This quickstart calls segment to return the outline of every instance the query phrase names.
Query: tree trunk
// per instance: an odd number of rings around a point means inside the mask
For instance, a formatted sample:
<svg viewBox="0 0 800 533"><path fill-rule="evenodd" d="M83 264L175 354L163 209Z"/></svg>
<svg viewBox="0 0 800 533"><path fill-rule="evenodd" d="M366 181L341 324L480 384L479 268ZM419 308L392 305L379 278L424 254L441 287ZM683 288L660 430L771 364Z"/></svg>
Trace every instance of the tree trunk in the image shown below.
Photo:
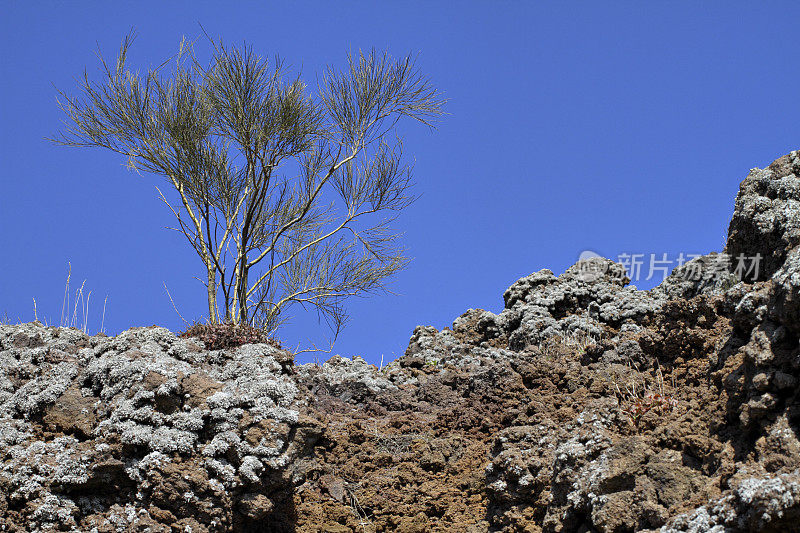
<svg viewBox="0 0 800 533"><path fill-rule="evenodd" d="M246 324L248 319L247 300L248 279L247 258L245 254L242 259L240 275L238 281L238 285L237 289L238 293L239 315L239 324Z"/></svg>
<svg viewBox="0 0 800 533"><path fill-rule="evenodd" d="M207 272L208 280L208 295L209 317L210 323L215 324L218 322L218 318L216 314L216 298L217 294L216 289L216 270L213 264L209 262L211 261L211 257L206 257Z"/></svg>

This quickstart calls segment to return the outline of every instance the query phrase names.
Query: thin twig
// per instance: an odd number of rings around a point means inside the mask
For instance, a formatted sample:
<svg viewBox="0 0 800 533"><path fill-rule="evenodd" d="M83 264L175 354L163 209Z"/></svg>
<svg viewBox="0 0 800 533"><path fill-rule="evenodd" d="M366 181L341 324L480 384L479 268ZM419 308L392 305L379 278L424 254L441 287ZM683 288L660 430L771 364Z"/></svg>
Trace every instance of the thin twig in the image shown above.
<svg viewBox="0 0 800 533"><path fill-rule="evenodd" d="M68 276L66 282L65 288L64 299L62 303L62 307L60 323L60 327L65 327L64 321L65 317L65 307L68 314L68 308L69 304L68 300L69 296L69 285L71 274L71 264L72 263L68 262ZM68 321L68 315L67 318Z"/></svg>
<svg viewBox="0 0 800 533"><path fill-rule="evenodd" d="M83 332L88 335L88 319L89 301L91 296L91 292L90 290L87 296L85 305L84 310L84 319Z"/></svg>
<svg viewBox="0 0 800 533"><path fill-rule="evenodd" d="M77 292L76 290L76 295L74 305L72 325L68 327L73 327L77 328L77 316L78 301L80 297L81 303L83 300L83 293L82 291L86 280L84 280L81 286Z"/></svg>
<svg viewBox="0 0 800 533"><path fill-rule="evenodd" d="M184 318L179 312L169 292L165 283L164 281L164 286L167 293L171 302L172 302L173 307L178 315L185 324L189 325L189 322L184 319Z"/></svg>
<svg viewBox="0 0 800 533"><path fill-rule="evenodd" d="M107 295L104 300L104 303L102 317L100 333L104 333L104 320L106 307L107 299Z"/></svg>

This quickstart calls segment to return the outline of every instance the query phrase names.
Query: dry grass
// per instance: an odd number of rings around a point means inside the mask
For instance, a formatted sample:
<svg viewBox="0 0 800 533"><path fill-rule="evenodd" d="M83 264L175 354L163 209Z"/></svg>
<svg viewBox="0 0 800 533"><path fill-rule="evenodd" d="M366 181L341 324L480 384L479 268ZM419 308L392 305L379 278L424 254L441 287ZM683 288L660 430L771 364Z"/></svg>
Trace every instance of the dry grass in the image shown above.
<svg viewBox="0 0 800 533"><path fill-rule="evenodd" d="M11 325L11 320L6 310L0 318L0 325ZM21 323L21 321L18 317L18 322L16 323Z"/></svg>
<svg viewBox="0 0 800 533"><path fill-rule="evenodd" d="M70 300L69 302L70 292L69 287L71 276L71 263L68 262L68 274L65 286L64 299L62 303L62 310L60 323L60 327L76 328L88 335L88 321L89 303L92 292L90 290L84 298L84 289L86 281L85 278L80 286L75 293L73 311L71 321L69 316ZM99 329L99 333L104 333L104 323L107 300L107 295L104 302L100 331ZM81 313L80 315L83 319L83 325L78 328L78 319L79 303ZM36 302L34 298L34 310L36 321L38 318L36 307Z"/></svg>
<svg viewBox="0 0 800 533"><path fill-rule="evenodd" d="M534 345L545 357L550 358L568 353L573 353L576 351L581 354L584 354L587 348L597 343L598 339L594 336L582 331L578 331L565 334L554 335Z"/></svg>
<svg viewBox="0 0 800 533"><path fill-rule="evenodd" d="M88 327L89 305L92 291L84 292L86 280L84 279L80 286L74 293L74 301L70 300L72 294L70 290L71 272L71 263L68 262L68 274L66 279L60 319L57 327L76 328L88 335ZM33 299L34 320L41 323L46 327L57 326L45 316L39 318L38 313L38 306L35 296ZM104 326L106 307L108 299L107 295L104 301L100 328L97 333L105 333ZM0 320L0 324L7 325L12 324L6 311ZM22 324L22 319L18 316L16 324Z"/></svg>
<svg viewBox="0 0 800 533"><path fill-rule="evenodd" d="M367 533L375 531L374 525L372 524L371 517L361 505L356 495L354 485L358 486L357 482L356 484L349 484L345 488L345 496L352 513L355 515L359 522L359 524L363 533Z"/></svg>
<svg viewBox="0 0 800 533"><path fill-rule="evenodd" d="M377 449L381 452L390 454L396 457L408 453L414 443L418 441L431 441L430 436L420 433L411 433L393 434L385 433L379 430L377 422L373 421L373 425L369 434L374 441Z"/></svg>
<svg viewBox="0 0 800 533"><path fill-rule="evenodd" d="M679 404L674 395L674 383L668 388L665 384L660 365L656 361L656 369L653 377L640 371L636 364L629 362L627 375L623 378L612 377L612 384L620 406L633 426L638 427L640 420L646 413L653 411L663 415L673 410Z"/></svg>

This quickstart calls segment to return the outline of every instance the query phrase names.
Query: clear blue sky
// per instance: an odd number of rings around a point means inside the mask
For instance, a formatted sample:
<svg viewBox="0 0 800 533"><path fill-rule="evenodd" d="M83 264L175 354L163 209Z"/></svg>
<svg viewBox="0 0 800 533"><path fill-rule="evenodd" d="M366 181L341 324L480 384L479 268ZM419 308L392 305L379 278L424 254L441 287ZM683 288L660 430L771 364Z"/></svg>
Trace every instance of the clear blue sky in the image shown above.
<svg viewBox="0 0 800 533"><path fill-rule="evenodd" d="M68 260L72 262L73 286L84 279L91 293L89 333L99 329L103 297L108 296L105 325L111 335L133 326L158 324L176 331L183 327L163 289L165 282L186 319L200 318L206 308L204 287L191 277L202 275L202 264L181 235L164 229L174 217L156 196L162 178L126 172L121 158L105 151L55 146L43 140L61 128L54 86L69 90L85 65L94 72L96 43L110 58L131 26L140 33L131 56L134 65L147 66L174 53L182 35L198 37L200 25L231 43L246 40L266 56L278 53L311 77L326 64L341 65L348 50L375 47L399 54L419 52L419 66L447 96L449 114L434 133L415 127L405 137L406 150L416 158L417 192L423 195L398 221L414 261L393 283L394 295L351 301L351 323L339 338L335 351L376 362L401 355L416 324L447 326L467 308L502 309L502 293L514 280L545 267L561 274L586 248L615 259L620 253L703 253L722 249L738 185L752 166L763 166L800 145L800 31L800 3L789 2L463 2L281 2L3 2L0 6L0 314L33 321L33 297L37 299L39 316L59 321ZM322 338L325 331L313 317L300 317L280 335L287 344Z"/></svg>

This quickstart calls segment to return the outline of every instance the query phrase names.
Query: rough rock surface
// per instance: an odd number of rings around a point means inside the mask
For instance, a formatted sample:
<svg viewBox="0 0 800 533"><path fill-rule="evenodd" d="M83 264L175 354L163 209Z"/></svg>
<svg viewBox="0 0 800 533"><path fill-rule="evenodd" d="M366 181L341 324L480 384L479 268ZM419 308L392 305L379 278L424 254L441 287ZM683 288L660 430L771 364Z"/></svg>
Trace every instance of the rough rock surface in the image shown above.
<svg viewBox="0 0 800 533"><path fill-rule="evenodd" d="M210 351L197 339L179 339L163 328L133 328L111 339L35 323L0 327L0 531L118 531L479 532L684 532L793 531L800 519L800 253L798 183L800 156L795 151L762 170L754 169L740 187L725 254L708 254L684 265L651 292L630 288L622 266L598 257L580 262L558 277L546 269L519 280L505 292L502 312L469 309L448 328L417 327L405 355L379 370L360 358L335 357L322 365L286 365L287 354L265 343ZM725 261L726 253L764 256L762 273L749 277Z"/></svg>
<svg viewBox="0 0 800 533"><path fill-rule="evenodd" d="M284 508L292 505L292 463L310 442L299 429L303 426L299 409L303 401L296 384L275 359L276 349L266 345L245 345L236 350L209 352L189 340L178 339L165 328L134 328L114 337L88 337L75 329L45 328L37 323L0 327L0 488L0 528L24 525L30 529L59 529L111 531L144 528L169 531L158 523L201 530L246 529L266 517L277 523L285 519Z"/></svg>
<svg viewBox="0 0 800 533"><path fill-rule="evenodd" d="M783 264L788 251L800 244L800 220L797 216L800 205L800 151L794 151L774 161L765 169L753 169L742 183L736 201L735 211L729 227L729 236L725 251L735 258L740 254L750 257L760 253L764 258L764 263L756 279L762 280L769 279Z"/></svg>

